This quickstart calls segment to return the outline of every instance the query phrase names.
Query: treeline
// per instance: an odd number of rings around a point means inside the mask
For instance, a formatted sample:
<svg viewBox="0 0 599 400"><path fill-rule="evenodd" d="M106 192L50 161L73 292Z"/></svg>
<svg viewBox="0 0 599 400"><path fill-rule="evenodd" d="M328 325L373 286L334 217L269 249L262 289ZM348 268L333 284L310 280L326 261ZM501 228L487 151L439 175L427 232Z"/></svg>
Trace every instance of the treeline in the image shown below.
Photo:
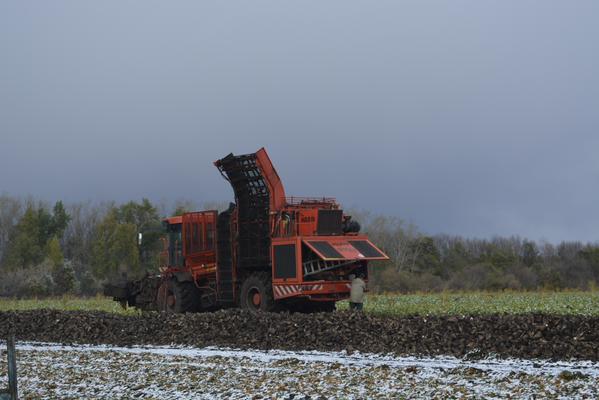
<svg viewBox="0 0 599 400"><path fill-rule="evenodd" d="M532 290L593 289L599 285L599 244L574 241L564 241L558 244L528 240L517 236L486 239L473 239L442 234L431 236L423 234L413 225L407 224L397 218L371 215L365 212L354 212L364 221L363 225L373 241L388 253L392 259L371 269L371 286L377 291L431 291L454 290Z"/></svg>
<svg viewBox="0 0 599 400"><path fill-rule="evenodd" d="M134 277L158 269L162 235L161 220L164 215L178 215L198 207L190 202L177 202L171 211L163 205L155 205L145 198L140 202L133 201L118 205L114 203L85 203L65 204L59 201L52 205L32 199L24 199L3 195L0 198L0 296L45 296L66 294L91 295L101 292L103 282L116 276ZM143 239L140 245L137 238L138 231L143 233ZM221 206L209 203L209 208Z"/></svg>
<svg viewBox="0 0 599 400"><path fill-rule="evenodd" d="M54 204L2 195L0 199L0 296L46 296L67 294L93 295L101 291L102 283L116 276L138 276L158 269L162 235L161 220L165 217L199 209L224 209L226 204L210 203L199 206L191 202L177 202L171 207L152 203L146 199L119 204L113 203L83 203L65 204L59 201ZM444 235L426 236L415 227L396 218L372 215L365 212L350 212L377 245L390 255L391 261L372 264L370 287L376 291L407 291L534 289L593 288L599 281L599 245L578 242L540 243L516 237L497 237L490 240L473 239ZM144 233L141 245L137 240L138 231Z"/></svg>

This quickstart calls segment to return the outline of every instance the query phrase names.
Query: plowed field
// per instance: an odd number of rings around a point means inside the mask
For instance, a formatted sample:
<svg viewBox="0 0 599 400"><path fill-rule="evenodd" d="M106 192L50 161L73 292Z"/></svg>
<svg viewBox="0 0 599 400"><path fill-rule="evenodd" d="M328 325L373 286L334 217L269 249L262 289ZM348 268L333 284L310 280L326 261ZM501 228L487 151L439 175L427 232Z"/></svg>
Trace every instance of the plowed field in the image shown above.
<svg viewBox="0 0 599 400"><path fill-rule="evenodd" d="M521 358L599 360L599 317L576 316L520 315L436 316L383 317L349 312L310 314L262 314L257 316L238 310L226 310L213 313L177 315L158 313L135 315L120 315L102 312L71 312L51 310L0 312L0 339L10 332L15 332L18 340L61 343L132 345L182 345L198 347L219 346L250 349L308 350L380 353L392 353L396 355L450 355L458 357L482 357L490 355Z"/></svg>

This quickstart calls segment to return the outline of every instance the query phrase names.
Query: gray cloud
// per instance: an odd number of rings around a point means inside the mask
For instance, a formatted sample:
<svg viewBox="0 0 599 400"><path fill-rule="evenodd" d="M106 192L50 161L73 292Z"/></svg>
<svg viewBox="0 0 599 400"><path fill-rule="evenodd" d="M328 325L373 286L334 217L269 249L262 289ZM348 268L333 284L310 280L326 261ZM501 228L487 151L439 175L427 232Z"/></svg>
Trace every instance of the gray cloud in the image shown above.
<svg viewBox="0 0 599 400"><path fill-rule="evenodd" d="M290 195L334 195L344 204L409 219L429 233L444 232L480 236L518 234L533 238L597 240L599 166L595 153L599 143L599 105L597 1L479 2L475 1L339 2L74 2L28 3L6 0L0 6L0 191L66 200L151 198L160 199L192 198L198 201L230 199L232 193L211 162L229 152L249 152L266 145Z"/></svg>

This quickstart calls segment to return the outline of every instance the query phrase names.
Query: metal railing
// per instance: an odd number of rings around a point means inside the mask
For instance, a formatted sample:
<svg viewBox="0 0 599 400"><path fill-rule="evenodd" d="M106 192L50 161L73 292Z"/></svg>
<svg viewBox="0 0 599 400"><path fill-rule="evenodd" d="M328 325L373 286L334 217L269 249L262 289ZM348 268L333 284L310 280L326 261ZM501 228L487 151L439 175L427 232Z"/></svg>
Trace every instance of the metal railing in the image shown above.
<svg viewBox="0 0 599 400"><path fill-rule="evenodd" d="M288 205L295 206L313 206L318 204L323 205L336 206L337 204L335 198L327 197L302 197L292 196L290 197L286 197L286 201Z"/></svg>

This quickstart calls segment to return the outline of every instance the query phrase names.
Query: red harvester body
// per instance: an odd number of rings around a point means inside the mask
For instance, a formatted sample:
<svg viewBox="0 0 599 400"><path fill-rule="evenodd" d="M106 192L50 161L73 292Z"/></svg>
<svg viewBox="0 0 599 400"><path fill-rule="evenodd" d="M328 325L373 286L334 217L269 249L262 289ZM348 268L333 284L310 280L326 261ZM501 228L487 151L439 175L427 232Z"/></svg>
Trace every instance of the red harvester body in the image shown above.
<svg viewBox="0 0 599 400"><path fill-rule="evenodd" d="M225 179L229 181L235 194L235 202L224 212L210 211L193 212L164 220L167 237L160 274L133 281L106 286L105 292L116 300L139 308L180 312L198 311L237 306L254 311L260 310L333 311L335 302L349 297L351 274L368 276L368 261L389 259L386 255L359 232L359 225L343 213L333 198L308 198L286 197L282 183L264 148L255 153L237 156L230 154L214 163Z"/></svg>

